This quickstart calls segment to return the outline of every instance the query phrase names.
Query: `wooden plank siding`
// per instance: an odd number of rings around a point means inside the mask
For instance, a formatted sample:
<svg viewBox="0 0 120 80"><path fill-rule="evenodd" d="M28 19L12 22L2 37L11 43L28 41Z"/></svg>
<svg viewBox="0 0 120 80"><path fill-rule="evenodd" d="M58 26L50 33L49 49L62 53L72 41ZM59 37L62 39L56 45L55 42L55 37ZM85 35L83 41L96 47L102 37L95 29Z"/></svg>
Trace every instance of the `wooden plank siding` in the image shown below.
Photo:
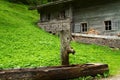
<svg viewBox="0 0 120 80"><path fill-rule="evenodd" d="M81 7L75 8L77 7L73 8L73 12L74 16L73 15L74 21L74 32L77 33L81 33L80 26L81 28L81 23L83 23L83 22L88 24L88 31L90 28L94 28L97 32L98 31L100 35L115 35L119 33L120 33L120 1L115 1L117 2L110 2L103 4L101 4L97 5L97 3L91 6L86 7L88 8L82 8L84 7L80 8ZM109 19L111 22L112 30L107 31L105 30L105 26L104 21L108 21ZM86 5L85 3L84 5Z"/></svg>

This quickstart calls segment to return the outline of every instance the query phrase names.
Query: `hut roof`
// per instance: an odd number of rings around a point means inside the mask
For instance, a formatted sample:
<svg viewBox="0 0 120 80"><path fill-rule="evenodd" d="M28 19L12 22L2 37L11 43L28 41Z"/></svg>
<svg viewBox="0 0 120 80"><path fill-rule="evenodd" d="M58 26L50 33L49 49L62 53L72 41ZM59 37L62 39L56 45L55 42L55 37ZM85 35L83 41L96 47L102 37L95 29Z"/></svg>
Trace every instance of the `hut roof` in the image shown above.
<svg viewBox="0 0 120 80"><path fill-rule="evenodd" d="M100 0L102 1L98 0L58 0L56 1L50 2L46 4L38 5L39 6L30 7L29 10L33 10L38 9L40 10L44 8L48 8L52 6L59 7L57 6L61 6L61 4L65 5L69 5L67 4L72 3L72 5L77 6L83 7L82 6L84 7L90 5L94 5L94 3L100 4L104 4L109 2L120 1L118 0Z"/></svg>
<svg viewBox="0 0 120 80"><path fill-rule="evenodd" d="M42 8L52 6L62 4L68 3L73 1L75 0L58 0L60 1L49 2L49 3L36 6L33 6L28 9L30 10L41 9Z"/></svg>

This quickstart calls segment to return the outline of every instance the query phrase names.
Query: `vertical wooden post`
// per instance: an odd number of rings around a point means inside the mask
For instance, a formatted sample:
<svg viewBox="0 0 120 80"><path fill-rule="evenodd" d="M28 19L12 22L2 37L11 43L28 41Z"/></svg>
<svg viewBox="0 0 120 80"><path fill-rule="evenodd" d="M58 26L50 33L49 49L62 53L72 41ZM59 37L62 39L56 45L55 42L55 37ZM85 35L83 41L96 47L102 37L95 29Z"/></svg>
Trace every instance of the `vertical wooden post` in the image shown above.
<svg viewBox="0 0 120 80"><path fill-rule="evenodd" d="M70 43L71 39L70 30L63 30L61 31L60 32L61 46L61 64L64 65L69 65L69 53L73 53L74 55L75 52L72 48L71 50Z"/></svg>
<svg viewBox="0 0 120 80"><path fill-rule="evenodd" d="M69 11L70 15L69 13L70 22L71 23L67 24L71 26L67 26L67 25L62 28L68 27L67 31L66 28L64 31L64 29L61 31L60 32L61 46L61 64L64 65L69 65L69 53L73 53L74 55L75 51L70 47L70 41L72 40L71 31L71 30L73 18L72 16L73 16L72 12L73 14L71 4L70 6ZM63 21L62 23L64 23Z"/></svg>

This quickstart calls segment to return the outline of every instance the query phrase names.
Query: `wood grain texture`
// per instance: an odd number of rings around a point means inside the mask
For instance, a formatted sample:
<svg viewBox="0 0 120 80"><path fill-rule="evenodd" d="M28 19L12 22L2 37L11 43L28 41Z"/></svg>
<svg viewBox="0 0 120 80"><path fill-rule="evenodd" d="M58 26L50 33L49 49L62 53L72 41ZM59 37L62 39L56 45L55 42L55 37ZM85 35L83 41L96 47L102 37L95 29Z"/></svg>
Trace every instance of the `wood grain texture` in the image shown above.
<svg viewBox="0 0 120 80"><path fill-rule="evenodd" d="M98 74L103 74L105 72L109 71L108 66L107 64L80 64L82 65L77 65L63 66L47 67L36 68L28 69L17 69L5 70L1 70L0 73L0 80L59 80L70 79L86 76L96 76Z"/></svg>

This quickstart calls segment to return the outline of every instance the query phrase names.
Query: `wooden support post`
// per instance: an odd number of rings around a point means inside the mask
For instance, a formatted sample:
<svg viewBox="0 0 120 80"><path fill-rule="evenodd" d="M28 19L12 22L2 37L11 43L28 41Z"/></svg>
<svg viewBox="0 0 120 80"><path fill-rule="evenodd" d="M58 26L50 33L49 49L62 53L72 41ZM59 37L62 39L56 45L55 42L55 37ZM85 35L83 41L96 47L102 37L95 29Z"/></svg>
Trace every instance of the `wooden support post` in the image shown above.
<svg viewBox="0 0 120 80"><path fill-rule="evenodd" d="M70 47L70 43L71 39L70 30L64 30L60 31L61 47L61 64L64 65L69 65L69 53L73 53L74 55L75 51Z"/></svg>

